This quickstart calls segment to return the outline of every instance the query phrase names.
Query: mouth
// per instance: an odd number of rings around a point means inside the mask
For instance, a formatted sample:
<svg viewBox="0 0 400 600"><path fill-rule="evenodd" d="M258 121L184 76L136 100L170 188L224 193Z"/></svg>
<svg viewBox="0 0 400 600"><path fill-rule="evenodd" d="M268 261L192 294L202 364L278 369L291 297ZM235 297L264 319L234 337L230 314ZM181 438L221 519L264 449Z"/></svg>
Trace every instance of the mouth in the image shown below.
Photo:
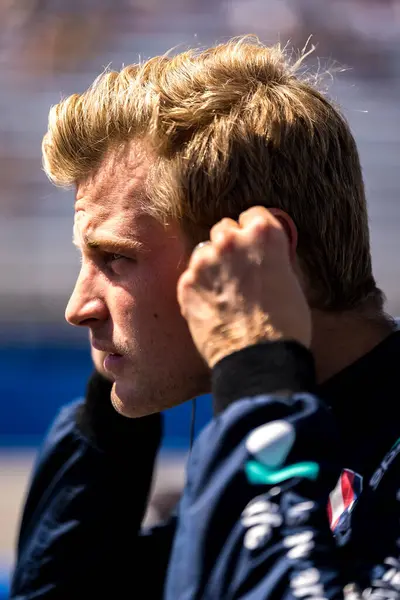
<svg viewBox="0 0 400 600"><path fill-rule="evenodd" d="M108 353L104 359L103 364L105 371L109 372L112 374L116 373L120 370L121 364L123 360L123 356L121 354L113 353Z"/></svg>
<svg viewBox="0 0 400 600"><path fill-rule="evenodd" d="M92 346L94 349L107 354L121 356L119 353L115 352L115 348L113 346L103 343L98 342L92 338L91 342Z"/></svg>

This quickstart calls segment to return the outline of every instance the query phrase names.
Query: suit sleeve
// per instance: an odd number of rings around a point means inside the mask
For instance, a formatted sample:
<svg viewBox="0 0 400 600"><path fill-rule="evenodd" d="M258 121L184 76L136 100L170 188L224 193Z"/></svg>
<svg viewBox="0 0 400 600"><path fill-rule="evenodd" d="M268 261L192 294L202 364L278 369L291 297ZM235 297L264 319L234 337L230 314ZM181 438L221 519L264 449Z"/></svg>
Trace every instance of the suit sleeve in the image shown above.
<svg viewBox="0 0 400 600"><path fill-rule="evenodd" d="M225 598L232 600L341 599L346 582L337 549L329 525L327 513L328 496L338 480L342 465L337 434L328 410L313 394L315 383L313 358L305 348L293 342L276 342L250 347L224 358L215 368L213 374L213 393L217 415L197 440L189 462L186 488L180 508L178 529L174 544L165 598L169 600Z"/></svg>
<svg viewBox="0 0 400 600"><path fill-rule="evenodd" d="M150 585L154 598L161 597L164 575L174 528L173 522L141 538L140 531L152 479L154 463L161 437L162 427L161 414L139 419L127 419L117 414L111 406L110 397L111 384L95 372L89 382L85 401L75 402L63 408L50 429L39 454L30 484L21 521L16 562L12 583L11 598L15 600L117 597L141 597L142 587ZM154 556L155 576L150 582L146 581L142 566L149 553Z"/></svg>

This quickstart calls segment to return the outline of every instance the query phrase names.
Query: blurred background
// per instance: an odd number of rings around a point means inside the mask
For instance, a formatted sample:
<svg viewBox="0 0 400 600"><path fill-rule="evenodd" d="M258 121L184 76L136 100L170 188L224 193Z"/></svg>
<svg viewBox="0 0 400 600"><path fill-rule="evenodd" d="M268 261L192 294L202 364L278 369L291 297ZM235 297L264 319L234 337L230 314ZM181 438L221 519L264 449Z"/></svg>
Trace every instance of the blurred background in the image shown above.
<svg viewBox="0 0 400 600"><path fill-rule="evenodd" d="M400 315L399 255L400 191L400 0L179 0L0 0L0 385L0 580L5 585L12 559L20 509L35 452L47 428L61 405L83 394L91 365L86 334L64 324L63 312L79 268L79 258L71 243L73 195L50 186L41 168L41 139L45 131L49 107L63 96L84 90L106 66L119 67L166 51L171 48L202 47L247 33L255 33L266 43L280 42L301 49L311 34L317 50L308 60L313 68L335 67L335 78L327 82L330 94L341 104L358 141L368 191L374 268L378 282L387 295L389 313ZM190 410L190 404L166 413L166 432L155 494L173 491L182 484L182 470L189 442ZM210 398L198 402L196 428L197 432L210 416ZM157 516L150 511L149 521Z"/></svg>

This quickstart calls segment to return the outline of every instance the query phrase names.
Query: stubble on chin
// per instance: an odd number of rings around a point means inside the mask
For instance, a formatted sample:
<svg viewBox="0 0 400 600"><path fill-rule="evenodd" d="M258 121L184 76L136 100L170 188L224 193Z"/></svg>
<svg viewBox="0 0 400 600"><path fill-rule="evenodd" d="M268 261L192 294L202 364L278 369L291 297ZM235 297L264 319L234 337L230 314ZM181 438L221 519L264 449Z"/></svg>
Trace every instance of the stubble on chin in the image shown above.
<svg viewBox="0 0 400 600"><path fill-rule="evenodd" d="M154 412L161 412L159 411L155 411L149 410L145 404L138 403L133 400L131 393L127 394L130 397L125 398L121 398L116 389L117 385L114 381L111 392L111 401L112 405L117 412L121 415L127 418L138 418L146 416Z"/></svg>
<svg viewBox="0 0 400 600"><path fill-rule="evenodd" d="M114 381L111 391L111 402L114 409L121 415L130 419L133 415L130 414L131 411L127 410L127 408L126 403L123 402L116 392L116 384Z"/></svg>

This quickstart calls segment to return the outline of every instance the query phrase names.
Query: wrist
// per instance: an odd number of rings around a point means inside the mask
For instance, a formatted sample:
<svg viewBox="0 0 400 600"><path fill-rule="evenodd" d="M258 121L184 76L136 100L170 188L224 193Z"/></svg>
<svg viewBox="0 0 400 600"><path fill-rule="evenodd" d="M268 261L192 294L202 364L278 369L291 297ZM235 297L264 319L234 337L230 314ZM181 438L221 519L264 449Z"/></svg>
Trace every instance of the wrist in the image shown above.
<svg viewBox="0 0 400 600"><path fill-rule="evenodd" d="M273 342L283 339L283 333L272 325L269 319L263 311L253 311L250 318L244 315L240 318L236 317L234 322L224 328L223 340L220 331L216 331L214 335L210 335L209 340L209 346L207 354L207 362L210 368L212 368L227 356L245 349L245 348L259 344ZM213 339L217 340L217 344L212 342Z"/></svg>
<svg viewBox="0 0 400 600"><path fill-rule="evenodd" d="M314 359L310 351L303 345L295 341L276 340L260 343L244 348L226 356L216 363L212 371L212 389L215 413L219 413L236 400L267 394L282 393L315 392L316 383Z"/></svg>

